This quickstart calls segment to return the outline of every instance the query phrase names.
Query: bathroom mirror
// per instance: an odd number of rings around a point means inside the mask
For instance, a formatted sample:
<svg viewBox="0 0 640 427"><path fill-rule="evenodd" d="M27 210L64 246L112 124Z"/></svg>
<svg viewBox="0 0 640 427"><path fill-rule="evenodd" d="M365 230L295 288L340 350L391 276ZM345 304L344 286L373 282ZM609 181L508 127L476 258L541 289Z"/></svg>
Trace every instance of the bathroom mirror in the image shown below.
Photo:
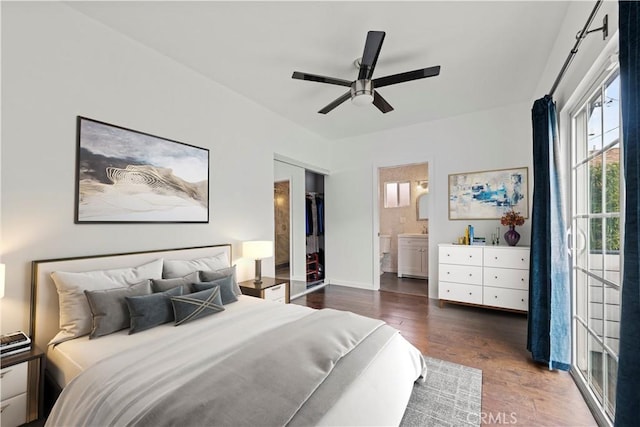
<svg viewBox="0 0 640 427"><path fill-rule="evenodd" d="M428 220L428 193L423 193L417 197L416 201L417 213L417 220Z"/></svg>

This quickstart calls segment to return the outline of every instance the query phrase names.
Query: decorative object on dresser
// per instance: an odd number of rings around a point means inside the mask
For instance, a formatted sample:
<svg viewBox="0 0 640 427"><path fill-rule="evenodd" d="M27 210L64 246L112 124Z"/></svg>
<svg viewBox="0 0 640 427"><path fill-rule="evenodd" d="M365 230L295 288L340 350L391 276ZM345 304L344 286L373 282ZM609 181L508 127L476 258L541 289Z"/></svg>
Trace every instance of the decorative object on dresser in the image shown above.
<svg viewBox="0 0 640 427"><path fill-rule="evenodd" d="M501 225L510 227L504 235L505 240L509 246L516 246L520 238L520 234L515 230L515 226L519 226L523 225L525 221L524 217L519 213L521 212L516 212L512 209L504 214L501 218Z"/></svg>
<svg viewBox="0 0 640 427"><path fill-rule="evenodd" d="M428 278L428 234L407 233L398 235L398 277L407 277Z"/></svg>
<svg viewBox="0 0 640 427"><path fill-rule="evenodd" d="M449 220L480 219L500 219L503 213L514 208L526 213L528 212L528 167L519 168L451 174L449 176Z"/></svg>
<svg viewBox="0 0 640 427"><path fill-rule="evenodd" d="M282 303L289 303L290 297L290 281L268 277L263 277L261 282L257 284L252 280L241 282L239 284L242 294Z"/></svg>
<svg viewBox="0 0 640 427"><path fill-rule="evenodd" d="M45 354L38 348L34 346L29 350L1 358L0 378L2 383L0 408L1 408L2 427L13 427L41 419L44 415L44 388Z"/></svg>
<svg viewBox="0 0 640 427"><path fill-rule="evenodd" d="M499 309L528 312L529 252L529 247L490 246L465 246L446 244L439 244L439 298L442 306L446 302L469 304Z"/></svg>
<svg viewBox="0 0 640 427"><path fill-rule="evenodd" d="M273 256L273 241L247 241L243 243L243 256L247 258L255 259L255 278L254 283L258 284L262 283L261 276L261 263L263 258L268 258Z"/></svg>
<svg viewBox="0 0 640 427"><path fill-rule="evenodd" d="M209 223L209 150L141 132L78 116L77 121L77 155L75 223Z"/></svg>

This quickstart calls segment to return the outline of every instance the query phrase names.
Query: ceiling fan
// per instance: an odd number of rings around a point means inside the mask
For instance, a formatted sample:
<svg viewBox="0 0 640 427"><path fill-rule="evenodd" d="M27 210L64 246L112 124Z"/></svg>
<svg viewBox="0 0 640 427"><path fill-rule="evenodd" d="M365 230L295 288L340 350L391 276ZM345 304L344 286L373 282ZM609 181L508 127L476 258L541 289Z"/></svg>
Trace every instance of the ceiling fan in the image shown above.
<svg viewBox="0 0 640 427"><path fill-rule="evenodd" d="M383 113L393 112L393 108L375 89L386 86L439 75L441 66L435 66L373 79L372 77L381 48L385 35L384 31L368 31L363 54L359 64L359 71L357 79L352 81L294 71L292 78L297 79L350 87L349 91L317 112L325 115L348 99L357 105L366 105L372 103Z"/></svg>

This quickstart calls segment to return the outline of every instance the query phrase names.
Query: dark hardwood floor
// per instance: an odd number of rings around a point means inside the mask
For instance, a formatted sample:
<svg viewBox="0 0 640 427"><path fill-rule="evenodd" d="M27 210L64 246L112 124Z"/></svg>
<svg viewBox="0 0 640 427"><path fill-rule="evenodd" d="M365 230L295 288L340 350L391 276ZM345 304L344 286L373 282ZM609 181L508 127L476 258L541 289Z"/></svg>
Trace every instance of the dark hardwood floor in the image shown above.
<svg viewBox="0 0 640 427"><path fill-rule="evenodd" d="M409 294L421 296L428 296L428 280L402 277L404 278L398 278L396 273L385 272L380 277L380 290L383 291L397 292L405 294Z"/></svg>
<svg viewBox="0 0 640 427"><path fill-rule="evenodd" d="M372 291L329 285L323 289L296 299L292 303L317 308L331 308L350 311L367 316L381 319L400 330L402 335L426 355L483 370L482 417L483 424L509 424L523 426L597 426L574 381L568 373L548 370L546 366L533 363L526 348L527 324L526 315L457 305L446 305L441 309L436 301L426 297L383 291Z"/></svg>

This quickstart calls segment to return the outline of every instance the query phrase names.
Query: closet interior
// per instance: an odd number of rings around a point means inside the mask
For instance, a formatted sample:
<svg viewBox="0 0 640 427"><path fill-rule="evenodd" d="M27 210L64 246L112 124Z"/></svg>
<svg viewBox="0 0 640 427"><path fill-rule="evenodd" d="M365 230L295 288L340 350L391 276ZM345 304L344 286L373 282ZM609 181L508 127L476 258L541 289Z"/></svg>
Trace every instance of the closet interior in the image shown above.
<svg viewBox="0 0 640 427"><path fill-rule="evenodd" d="M310 171L305 171L305 220L306 242L306 275L307 287L311 287L323 282L325 276L324 259L325 259L324 244L324 176Z"/></svg>

